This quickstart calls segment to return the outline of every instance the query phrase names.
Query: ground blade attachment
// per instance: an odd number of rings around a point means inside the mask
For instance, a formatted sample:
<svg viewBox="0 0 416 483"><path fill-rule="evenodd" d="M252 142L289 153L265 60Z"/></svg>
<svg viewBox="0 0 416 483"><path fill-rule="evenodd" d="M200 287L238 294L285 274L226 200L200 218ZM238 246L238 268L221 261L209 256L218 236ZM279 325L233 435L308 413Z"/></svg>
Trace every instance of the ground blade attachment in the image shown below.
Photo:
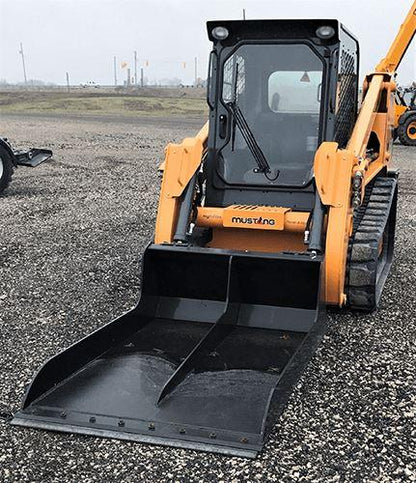
<svg viewBox="0 0 416 483"><path fill-rule="evenodd" d="M18 165L33 167L37 166L43 162L51 158L53 154L51 150L45 149L33 148L26 152L20 151L14 152L15 157Z"/></svg>

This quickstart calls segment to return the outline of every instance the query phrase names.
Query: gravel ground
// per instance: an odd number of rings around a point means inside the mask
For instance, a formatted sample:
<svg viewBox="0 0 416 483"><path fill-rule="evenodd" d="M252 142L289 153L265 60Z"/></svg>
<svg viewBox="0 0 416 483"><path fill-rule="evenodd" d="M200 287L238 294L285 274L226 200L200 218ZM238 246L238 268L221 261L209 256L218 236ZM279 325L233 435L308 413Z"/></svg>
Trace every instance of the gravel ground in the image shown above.
<svg viewBox="0 0 416 483"><path fill-rule="evenodd" d="M26 384L43 361L134 305L139 293L138 269L140 256L153 230L159 181L156 172L166 142L179 140L197 130L200 122L163 119L151 122L69 119L3 116L2 130L16 146L42 145L54 149L54 159L34 169L22 168L16 172L12 184L0 202L1 225L0 266L1 377L0 382L0 481L70 482L91 481L225 481L416 481L416 308L415 273L416 225L415 203L416 149L395 146L396 163L401 169L401 177L396 258L378 313L370 315L331 311L328 333L293 394L263 453L254 461L168 448L79 436L58 434L12 427L7 422L8 415L17 410Z"/></svg>

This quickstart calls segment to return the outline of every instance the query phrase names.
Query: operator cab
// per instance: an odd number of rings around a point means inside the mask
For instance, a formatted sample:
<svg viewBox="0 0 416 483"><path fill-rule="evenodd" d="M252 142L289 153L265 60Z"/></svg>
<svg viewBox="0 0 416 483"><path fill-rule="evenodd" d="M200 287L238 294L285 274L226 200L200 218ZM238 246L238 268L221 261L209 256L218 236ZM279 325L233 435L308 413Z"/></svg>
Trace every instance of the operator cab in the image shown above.
<svg viewBox="0 0 416 483"><path fill-rule="evenodd" d="M356 119L358 83L358 42L336 20L268 20L264 21L241 21L207 22L208 34L214 45L210 60L208 95L210 110L210 123L207 158L204 167L206 182L206 205L224 207L235 204L284 206L299 210L311 210L314 204L313 163L315 152L322 141L337 141L341 146L346 143Z"/></svg>

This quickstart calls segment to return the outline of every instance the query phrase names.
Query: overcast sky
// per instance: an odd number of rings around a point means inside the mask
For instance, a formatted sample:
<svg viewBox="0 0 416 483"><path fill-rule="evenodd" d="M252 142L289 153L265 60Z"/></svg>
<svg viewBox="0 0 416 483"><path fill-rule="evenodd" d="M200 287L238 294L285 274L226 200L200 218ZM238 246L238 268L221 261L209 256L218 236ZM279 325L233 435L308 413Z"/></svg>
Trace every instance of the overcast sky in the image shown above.
<svg viewBox="0 0 416 483"><path fill-rule="evenodd" d="M212 19L240 19L245 7L247 19L276 18L338 18L358 37L361 47L361 74L371 71L375 65L385 54L413 0L173 0L0 0L0 78L12 82L23 81L23 76L18 44L23 43L26 59L28 77L61 84L65 83L65 73L69 71L72 85L92 81L102 84L113 84L113 56L117 57L119 84L125 78L126 70L120 70L120 62L128 62L133 70L133 52L137 49L140 66L144 66L146 76L149 80L176 77L181 78L185 84L194 80L194 57L198 58L198 74L205 79L210 45L207 39L205 21ZM399 71L399 81L405 85L416 77L416 51L414 43Z"/></svg>

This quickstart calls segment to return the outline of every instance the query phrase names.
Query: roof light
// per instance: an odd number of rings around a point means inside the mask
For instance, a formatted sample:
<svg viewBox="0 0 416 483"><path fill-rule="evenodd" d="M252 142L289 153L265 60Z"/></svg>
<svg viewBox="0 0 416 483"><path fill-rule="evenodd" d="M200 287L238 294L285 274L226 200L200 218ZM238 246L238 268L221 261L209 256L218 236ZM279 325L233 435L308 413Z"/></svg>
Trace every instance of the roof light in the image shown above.
<svg viewBox="0 0 416 483"><path fill-rule="evenodd" d="M220 26L216 26L212 31L212 35L215 39L220 40L224 40L228 37L229 33L228 29L226 27Z"/></svg>
<svg viewBox="0 0 416 483"><path fill-rule="evenodd" d="M333 27L329 26L320 26L316 31L316 35L321 39L322 39L326 40L331 38L335 35L335 31Z"/></svg>

